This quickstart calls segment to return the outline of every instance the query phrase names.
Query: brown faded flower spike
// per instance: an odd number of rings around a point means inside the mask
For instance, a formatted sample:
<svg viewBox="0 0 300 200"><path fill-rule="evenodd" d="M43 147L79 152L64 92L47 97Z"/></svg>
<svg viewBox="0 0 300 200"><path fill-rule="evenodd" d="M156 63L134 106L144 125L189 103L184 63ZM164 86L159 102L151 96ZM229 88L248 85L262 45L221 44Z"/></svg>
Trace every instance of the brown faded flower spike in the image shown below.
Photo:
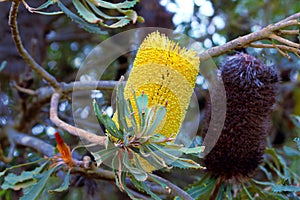
<svg viewBox="0 0 300 200"><path fill-rule="evenodd" d="M213 175L218 176L224 179L234 179L240 181L250 176L261 162L265 147L265 141L270 125L270 115L274 107L279 81L278 72L273 67L264 65L261 61L252 56L242 53L240 53L227 58L220 70L220 74L223 80L226 92L227 100L227 109L225 123L220 136L216 144L212 150L204 159L207 168Z"/></svg>

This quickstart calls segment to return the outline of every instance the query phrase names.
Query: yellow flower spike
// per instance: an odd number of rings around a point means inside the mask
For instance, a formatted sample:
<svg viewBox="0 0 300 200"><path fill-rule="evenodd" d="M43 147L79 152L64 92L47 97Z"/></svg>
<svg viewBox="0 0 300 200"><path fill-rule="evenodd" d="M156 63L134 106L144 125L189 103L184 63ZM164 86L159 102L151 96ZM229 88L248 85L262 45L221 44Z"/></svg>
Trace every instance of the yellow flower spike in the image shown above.
<svg viewBox="0 0 300 200"><path fill-rule="evenodd" d="M143 92L149 97L148 104L149 108L155 105L160 105L164 106L168 101L167 112L165 119L165 123L159 129L158 133L159 133L168 137L172 135L176 136L178 133L187 110L194 88L197 75L199 71L200 59L194 51L179 47L178 44L171 40L166 36L157 32L153 32L147 36L140 46L138 51L124 91L124 95L125 99L130 98L131 102L134 102L132 90L134 90L138 97ZM113 121L117 121L115 116Z"/></svg>

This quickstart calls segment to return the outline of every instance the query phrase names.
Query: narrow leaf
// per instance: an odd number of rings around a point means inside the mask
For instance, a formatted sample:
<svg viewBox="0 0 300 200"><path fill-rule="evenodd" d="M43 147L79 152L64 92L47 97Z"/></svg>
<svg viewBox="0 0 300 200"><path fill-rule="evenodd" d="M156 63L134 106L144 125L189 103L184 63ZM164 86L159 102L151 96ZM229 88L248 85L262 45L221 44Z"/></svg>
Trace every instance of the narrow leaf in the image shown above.
<svg viewBox="0 0 300 200"><path fill-rule="evenodd" d="M81 16L88 22L94 24L98 24L96 23L102 22L102 19L101 19L96 16L87 8L78 0L72 0L73 5L74 5L78 12L80 16Z"/></svg>
<svg viewBox="0 0 300 200"><path fill-rule="evenodd" d="M94 24L90 24L85 21L84 20L73 13L63 4L62 4L60 0L57 4L61 10L70 18L75 22L82 26L82 28L83 28L89 32L99 34L107 34L107 32L106 31L102 31L98 26Z"/></svg>
<svg viewBox="0 0 300 200"><path fill-rule="evenodd" d="M66 191L69 187L70 175L71 169L69 169L65 177L63 182L60 187L57 188L53 190L48 190L49 193L60 192Z"/></svg>
<svg viewBox="0 0 300 200"><path fill-rule="evenodd" d="M126 18L122 18L124 19L121 19L118 21L110 25L104 24L102 21L100 24L105 27L108 28L120 28L125 26L130 23L130 20Z"/></svg>
<svg viewBox="0 0 300 200"><path fill-rule="evenodd" d="M20 200L34 200L38 199L39 196L44 189L48 180L52 173L59 169L60 166L56 166L58 167L51 168L43 174L42 178L33 186L32 187L29 191L29 192L25 194L25 195L20 198Z"/></svg>
<svg viewBox="0 0 300 200"><path fill-rule="evenodd" d="M0 66L0 72L6 67L7 61L3 61Z"/></svg>
<svg viewBox="0 0 300 200"><path fill-rule="evenodd" d="M272 188L273 192L300 192L300 188L299 186L287 185L273 185Z"/></svg>
<svg viewBox="0 0 300 200"><path fill-rule="evenodd" d="M32 12L40 10L47 8L52 5L58 2L56 1L58 0L49 0L47 1L43 4L36 8L31 8L31 11L34 11Z"/></svg>
<svg viewBox="0 0 300 200"><path fill-rule="evenodd" d="M111 3L106 1L100 0L89 0L93 3L98 6L109 9L124 9L133 7L137 2L136 0L132 1L126 1L119 3Z"/></svg>

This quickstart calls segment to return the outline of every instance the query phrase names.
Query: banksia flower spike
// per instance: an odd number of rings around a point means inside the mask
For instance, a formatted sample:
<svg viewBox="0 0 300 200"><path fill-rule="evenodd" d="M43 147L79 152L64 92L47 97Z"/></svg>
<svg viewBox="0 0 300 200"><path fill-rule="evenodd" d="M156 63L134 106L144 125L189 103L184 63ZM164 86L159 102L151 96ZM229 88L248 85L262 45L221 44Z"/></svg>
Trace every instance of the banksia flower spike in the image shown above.
<svg viewBox="0 0 300 200"><path fill-rule="evenodd" d="M205 164L207 168L213 175L221 177L223 179L233 179L240 181L250 176L255 170L261 161L266 146L265 142L270 126L270 115L273 110L276 98L278 88L279 80L278 72L273 67L264 65L263 63L254 57L243 53L240 53L227 58L220 70L220 74L223 80L226 92L227 100L227 112L224 126L220 136L216 144L212 150L205 158Z"/></svg>
<svg viewBox="0 0 300 200"><path fill-rule="evenodd" d="M142 43L138 51L124 91L125 99L129 98L133 102L134 97L133 92L134 90L137 95L144 93L149 97L148 103L148 107L156 105L165 106L167 103L167 112L165 122L162 128L160 127L159 133L168 137L177 134L179 130L189 104L194 88L197 75L199 71L199 66L200 62L196 52L179 47L176 43L170 40L165 35L155 32L147 36L147 37Z"/></svg>

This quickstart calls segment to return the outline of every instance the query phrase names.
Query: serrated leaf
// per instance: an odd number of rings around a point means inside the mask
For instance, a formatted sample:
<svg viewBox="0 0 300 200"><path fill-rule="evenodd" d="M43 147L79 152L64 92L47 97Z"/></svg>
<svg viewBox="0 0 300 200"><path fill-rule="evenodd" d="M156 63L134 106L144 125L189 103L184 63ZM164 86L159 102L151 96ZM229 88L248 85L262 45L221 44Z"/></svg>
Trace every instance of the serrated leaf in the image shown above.
<svg viewBox="0 0 300 200"><path fill-rule="evenodd" d="M49 0L47 1L43 4L36 8L31 8L31 11L35 11L40 10L47 8L52 5L56 3L57 3L58 0Z"/></svg>
<svg viewBox="0 0 300 200"><path fill-rule="evenodd" d="M65 177L63 182L60 187L57 188L53 190L48 190L49 193L60 192L66 191L69 187L70 181L70 175L71 169L69 169Z"/></svg>
<svg viewBox="0 0 300 200"><path fill-rule="evenodd" d="M149 144L149 145L154 152L160 157L169 165L180 168L184 169L191 168L201 168L201 166L199 164L192 160L179 157L181 156L181 152L173 149L165 148L159 146L155 144Z"/></svg>
<svg viewBox="0 0 300 200"><path fill-rule="evenodd" d="M106 14L96 7L95 4L94 4L90 1L88 0L87 2L91 8L94 12L96 14L101 17L105 19L112 20L119 20L125 18L125 16L111 16Z"/></svg>
<svg viewBox="0 0 300 200"><path fill-rule="evenodd" d="M133 23L133 24L136 23L137 19L138 21L138 16L136 12L137 11L131 10L120 10L118 11L126 15L128 19L129 18Z"/></svg>
<svg viewBox="0 0 300 200"><path fill-rule="evenodd" d="M102 31L99 27L94 24L90 24L85 21L84 20L73 13L63 4L62 4L59 0L57 4L61 10L70 18L75 22L82 26L84 29L91 33L102 34L107 34L107 32L106 31Z"/></svg>
<svg viewBox="0 0 300 200"><path fill-rule="evenodd" d="M125 9L133 7L137 2L136 0L132 1L126 1L119 3L111 3L106 1L100 0L89 0L93 3L98 6L109 9Z"/></svg>
<svg viewBox="0 0 300 200"><path fill-rule="evenodd" d="M161 200L161 198L151 191L147 184L144 182L139 181L134 178L136 177L133 177L132 180L132 184L138 189L142 191L144 191L152 197L152 199L159 200Z"/></svg>
<svg viewBox="0 0 300 200"><path fill-rule="evenodd" d="M80 16L88 22L94 24L96 24L103 21L103 20L99 18L87 8L78 0L72 0L73 5L74 5L78 12Z"/></svg>
<svg viewBox="0 0 300 200"><path fill-rule="evenodd" d="M44 157L43 159L37 160L32 162L24 163L10 167L11 168L6 168L4 171L0 172L0 178L5 175L8 171L13 169L26 166L38 163L44 161L45 161ZM47 165L45 164L49 162L49 161L48 159L44 164Z"/></svg>
<svg viewBox="0 0 300 200"><path fill-rule="evenodd" d="M136 180L141 181L145 181L148 177L147 173L142 167L138 168L133 166L130 161L129 158L128 153L126 152L124 152L122 156L123 156L123 161L122 163L130 173L134 176ZM135 159L135 163L137 160L138 159Z"/></svg>
<svg viewBox="0 0 300 200"><path fill-rule="evenodd" d="M188 148L184 147L180 148L181 149L179 150L185 154L197 154L203 152L205 148L204 146L196 146L198 147Z"/></svg>
<svg viewBox="0 0 300 200"><path fill-rule="evenodd" d="M154 152L147 146L144 145L140 147L140 152L143 158L151 165L156 169L167 168L168 166L164 160L164 159L160 157Z"/></svg>
<svg viewBox="0 0 300 200"><path fill-rule="evenodd" d="M107 28L120 28L125 26L130 23L130 20L126 18L122 18L124 19L121 19L118 21L110 25L109 25L102 23L100 24L103 26Z"/></svg>
<svg viewBox="0 0 300 200"><path fill-rule="evenodd" d="M199 184L198 185L199 181L198 181L194 183L193 184L192 188L188 189L187 192L187 193L195 199L201 199L201 197L209 196L213 188L213 187L216 183L217 179L211 178L207 178L210 176L206 177L206 181L204 182L201 181L203 180L199 180L203 183Z"/></svg>
<svg viewBox="0 0 300 200"><path fill-rule="evenodd" d="M35 179L35 176L43 170L48 163L48 160L47 162L31 171L24 171L19 175L18 175L11 173L6 176L4 180L5 181L3 185L2 186L1 185L2 189L7 189L9 188L2 188L4 187L12 186L11 189L14 189L15 186L20 183L29 181ZM22 186L17 186L20 187Z"/></svg>
<svg viewBox="0 0 300 200"><path fill-rule="evenodd" d="M110 158L113 158L118 150L119 150L119 147L112 147L114 148L110 148L98 151L99 152L91 152L95 159L95 162L96 160L98 166L104 162L106 160Z"/></svg>
<svg viewBox="0 0 300 200"><path fill-rule="evenodd" d="M22 182L17 182L17 183L13 185L8 182L5 181L2 185L1 188L4 190L13 189L11 190L16 190L16 191L21 189L29 187L35 184L38 181L35 179L28 179L30 180L26 180Z"/></svg>
<svg viewBox="0 0 300 200"><path fill-rule="evenodd" d="M39 196L44 189L47 182L47 181L52 174L53 173L58 170L61 166L56 166L58 167L50 168L48 171L44 172L42 177L36 184L32 186L28 193L27 193L19 199L21 200L34 200L38 199Z"/></svg>
<svg viewBox="0 0 300 200"><path fill-rule="evenodd" d="M273 192L300 192L300 188L299 186L287 185L273 185L272 188Z"/></svg>

